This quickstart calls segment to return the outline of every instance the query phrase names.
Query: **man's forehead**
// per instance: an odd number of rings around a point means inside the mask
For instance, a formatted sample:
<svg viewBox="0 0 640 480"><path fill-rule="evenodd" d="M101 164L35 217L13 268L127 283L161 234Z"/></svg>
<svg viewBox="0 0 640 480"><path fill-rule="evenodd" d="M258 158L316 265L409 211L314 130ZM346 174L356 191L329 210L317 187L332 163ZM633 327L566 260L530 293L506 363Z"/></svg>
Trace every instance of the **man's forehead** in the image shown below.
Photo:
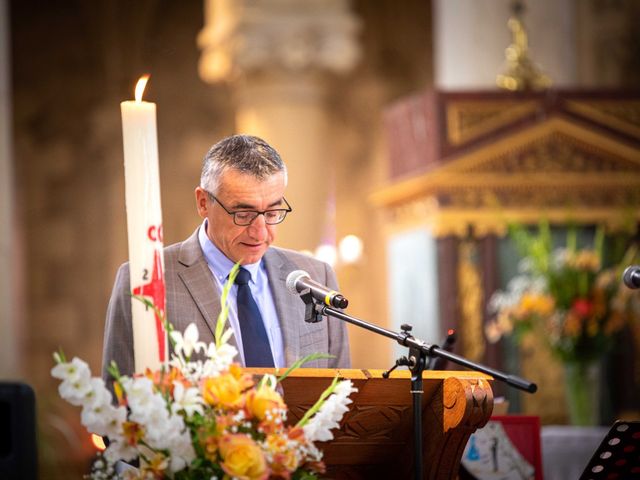
<svg viewBox="0 0 640 480"><path fill-rule="evenodd" d="M229 201L248 204L256 200L268 200L272 203L278 203L284 195L284 183L283 174L279 172L262 179L242 172L238 172L221 178L220 186L217 193Z"/></svg>
<svg viewBox="0 0 640 480"><path fill-rule="evenodd" d="M220 177L220 187L231 187L236 185L249 183L252 184L263 184L276 183L284 178L284 171L278 171L265 176L258 176L250 172L244 172L230 167L228 170L224 171Z"/></svg>

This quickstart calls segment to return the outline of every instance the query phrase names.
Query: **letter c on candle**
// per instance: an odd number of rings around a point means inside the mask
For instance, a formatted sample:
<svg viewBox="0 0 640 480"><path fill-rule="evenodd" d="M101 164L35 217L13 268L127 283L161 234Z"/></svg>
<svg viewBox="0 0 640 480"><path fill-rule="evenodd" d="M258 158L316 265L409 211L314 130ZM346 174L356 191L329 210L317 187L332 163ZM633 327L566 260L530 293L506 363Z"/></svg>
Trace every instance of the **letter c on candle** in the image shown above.
<svg viewBox="0 0 640 480"><path fill-rule="evenodd" d="M147 234L149 239L154 242L159 241L157 242L162 242L163 240L163 236L162 225L157 226L153 225L151 225L148 229Z"/></svg>

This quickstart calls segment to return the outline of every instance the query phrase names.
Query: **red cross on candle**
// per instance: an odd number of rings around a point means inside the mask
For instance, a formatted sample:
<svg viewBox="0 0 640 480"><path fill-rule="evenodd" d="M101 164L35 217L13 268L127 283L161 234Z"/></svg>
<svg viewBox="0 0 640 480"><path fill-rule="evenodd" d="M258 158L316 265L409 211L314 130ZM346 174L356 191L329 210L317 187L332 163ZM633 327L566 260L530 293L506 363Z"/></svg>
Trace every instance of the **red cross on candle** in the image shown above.
<svg viewBox="0 0 640 480"><path fill-rule="evenodd" d="M165 288L161 258L157 248L154 252L154 263L150 281L147 283L133 288L133 294L151 298L158 311L164 316L165 312ZM165 333L162 319L156 310L155 315L159 357L161 362L165 362Z"/></svg>

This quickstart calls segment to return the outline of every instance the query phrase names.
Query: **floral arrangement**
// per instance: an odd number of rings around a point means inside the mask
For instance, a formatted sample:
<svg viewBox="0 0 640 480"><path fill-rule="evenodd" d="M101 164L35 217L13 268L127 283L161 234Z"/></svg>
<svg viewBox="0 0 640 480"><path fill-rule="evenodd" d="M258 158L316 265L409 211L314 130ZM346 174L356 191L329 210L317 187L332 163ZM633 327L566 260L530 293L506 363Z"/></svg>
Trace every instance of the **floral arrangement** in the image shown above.
<svg viewBox="0 0 640 480"><path fill-rule="evenodd" d="M640 317L640 300L621 284L621 275L625 265L630 264L638 254L635 248L629 248L619 262L608 268L603 267L604 230L598 227L593 240L593 246L586 248L577 248L577 233L574 228L568 231L565 248L553 249L551 231L547 222L540 222L537 234L531 233L521 226L512 226L510 232L523 258L518 266L518 275L511 279L506 290L493 293L487 308L494 319L487 324L486 335L489 341L495 342L505 335L513 335L518 343L526 342L532 332L540 335L556 357L565 363L589 363L599 358L610 348L615 334L631 321Z"/></svg>
<svg viewBox="0 0 640 480"><path fill-rule="evenodd" d="M53 354L57 365L52 369L52 376L61 380L58 393L69 403L82 407L81 422L91 432L109 439L109 445L93 464L89 479L241 479L246 480L274 478L311 480L323 472L322 453L313 442L333 439L331 431L338 426L351 401L348 396L356 390L348 380L340 381L336 378L295 426L286 425L287 407L278 389L278 383L305 362L325 355L315 354L299 361L278 378L267 374L257 381L232 360L238 352L228 341L232 331L224 328L228 312L227 295L237 273L237 265L232 271L222 294L222 309L216 326L215 341L207 345L200 341L196 326L192 324L182 333L175 330L165 321L173 347L173 354L167 368L131 377L120 375L115 364L110 365L117 405L102 378L92 377L88 364L77 358L68 362L62 353ZM139 467L116 471L117 461L129 462L139 460ZM192 360L193 353L203 354L204 359ZM138 298L152 307L151 302Z"/></svg>

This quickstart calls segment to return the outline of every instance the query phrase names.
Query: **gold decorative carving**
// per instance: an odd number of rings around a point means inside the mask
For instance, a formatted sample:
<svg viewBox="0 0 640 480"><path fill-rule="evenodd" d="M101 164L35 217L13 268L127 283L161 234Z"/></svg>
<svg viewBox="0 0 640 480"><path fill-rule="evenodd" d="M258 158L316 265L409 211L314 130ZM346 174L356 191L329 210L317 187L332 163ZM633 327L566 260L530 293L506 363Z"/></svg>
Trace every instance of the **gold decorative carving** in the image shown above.
<svg viewBox="0 0 640 480"><path fill-rule="evenodd" d="M521 394L523 414L540 415L542 424L562 424L567 422L567 417L565 397L565 386L562 365L550 352L548 347L544 344L545 340L538 336L529 336L527 340L520 348L521 372L522 376L539 385L545 386L537 391L535 395Z"/></svg>
<svg viewBox="0 0 640 480"><path fill-rule="evenodd" d="M458 282L458 303L461 314L460 326L462 343L462 349L464 356L474 361L481 361L485 351L485 341L483 331L483 295L482 282L478 267L476 242L468 240L460 243L459 247Z"/></svg>
<svg viewBox="0 0 640 480"><path fill-rule="evenodd" d="M489 133L507 125L536 111L537 105L536 101L521 102L510 100L470 100L449 102L446 107L447 127L447 137L449 142L454 145L459 145Z"/></svg>
<svg viewBox="0 0 640 480"><path fill-rule="evenodd" d="M639 164L616 155L604 153L594 146L561 132L553 132L548 135L527 145L518 146L511 151L504 152L501 156L492 159L491 163L485 162L471 166L465 171L479 173L485 171L489 171L493 173L521 174L540 173L544 174L553 173L578 173L582 176L586 173L595 172L599 173L610 172L640 172Z"/></svg>
<svg viewBox="0 0 640 480"><path fill-rule="evenodd" d="M584 173L581 162L587 162L592 171L628 171L632 169L640 174L640 152L610 135L585 127L561 116L556 116L540 124L531 127L453 160L431 175L431 182L448 183L447 175L485 171L489 172L520 173L522 168L527 168L527 174L539 172L541 168L553 167L555 171ZM598 168L596 163L605 162L606 166Z"/></svg>
<svg viewBox="0 0 640 480"><path fill-rule="evenodd" d="M636 100L583 100L581 101L566 101L567 109L568 109L591 119L597 122L619 130L634 136L640 139L640 101Z"/></svg>
<svg viewBox="0 0 640 480"><path fill-rule="evenodd" d="M611 231L623 228L622 213L629 212L631 218L640 219L640 152L611 136L575 123L565 117L556 117L455 159L435 171L394 184L374 194L371 199L378 205L389 207L393 222L426 225L436 237L454 235L464 238L470 235L477 238L490 234L505 235L508 221L537 223L541 215L556 223L573 222L591 224L605 224Z"/></svg>
<svg viewBox="0 0 640 480"><path fill-rule="evenodd" d="M504 89L512 91L533 90L542 90L549 87L552 83L550 78L542 72L538 66L533 62L529 56L528 45L528 35L524 23L520 17L523 9L522 4L517 3L514 8L514 16L508 20L508 26L512 33L512 43L505 49L506 65L506 72L497 76L496 81L497 86Z"/></svg>
<svg viewBox="0 0 640 480"><path fill-rule="evenodd" d="M377 192L371 196L372 203L383 206L405 203L418 197L433 196L442 187L462 186L467 187L475 185L486 188L488 182L498 185L510 185L515 186L547 184L552 185L565 185L565 180L557 175L548 175L543 172L530 171L525 174L518 171L507 171L499 165L521 151L535 152L539 145L544 143L554 135L561 135L564 140L569 141L577 148L583 148L600 158L609 158L626 165L634 165L637 169L636 173L629 172L629 167L611 167L611 174L593 176L589 180L599 179L599 184L613 181L628 185L637 185L640 180L640 151L606 134L586 128L562 117L553 117L548 120L450 161L438 170L395 183ZM574 179L583 178L590 173L574 172L578 175ZM613 176L616 170L625 173L617 177Z"/></svg>

